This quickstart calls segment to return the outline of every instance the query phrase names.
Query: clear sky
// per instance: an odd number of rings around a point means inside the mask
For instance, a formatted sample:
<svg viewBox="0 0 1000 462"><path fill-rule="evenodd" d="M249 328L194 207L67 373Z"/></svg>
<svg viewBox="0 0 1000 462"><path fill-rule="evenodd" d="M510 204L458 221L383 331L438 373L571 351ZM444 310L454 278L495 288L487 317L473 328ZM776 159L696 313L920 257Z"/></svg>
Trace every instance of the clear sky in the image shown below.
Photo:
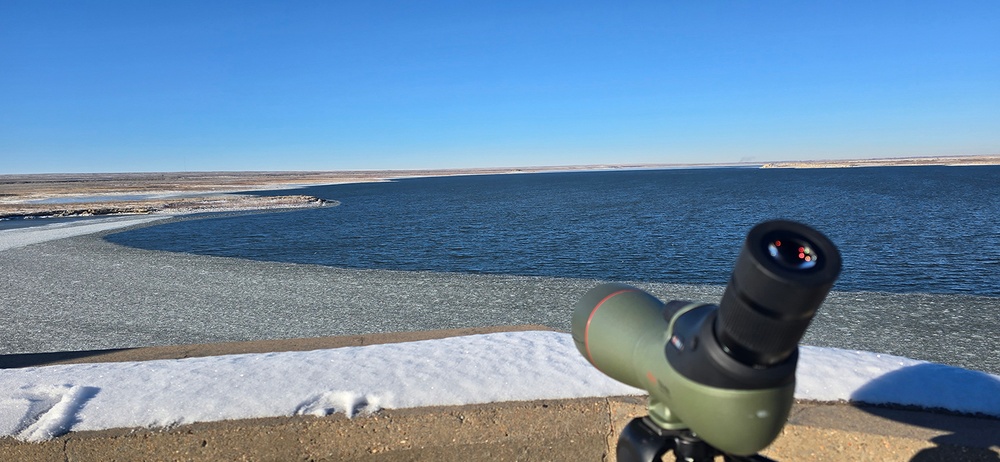
<svg viewBox="0 0 1000 462"><path fill-rule="evenodd" d="M0 173L238 170L334 170L643 163L760 161L1000 153L1000 3L996 1L681 2L531 1L179 1L1 0L0 5Z"/></svg>

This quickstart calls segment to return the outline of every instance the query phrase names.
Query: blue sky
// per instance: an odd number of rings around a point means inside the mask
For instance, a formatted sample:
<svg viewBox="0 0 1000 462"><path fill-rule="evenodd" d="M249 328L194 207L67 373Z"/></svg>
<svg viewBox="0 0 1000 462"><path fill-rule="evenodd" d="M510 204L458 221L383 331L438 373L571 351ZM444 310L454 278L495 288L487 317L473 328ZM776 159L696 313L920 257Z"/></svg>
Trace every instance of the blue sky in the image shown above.
<svg viewBox="0 0 1000 462"><path fill-rule="evenodd" d="M402 169L626 163L722 162L1000 153L1000 2L849 1L845 2L590 2L185 1L89 1L3 0L0 4L0 173L238 170L323 170Z"/></svg>

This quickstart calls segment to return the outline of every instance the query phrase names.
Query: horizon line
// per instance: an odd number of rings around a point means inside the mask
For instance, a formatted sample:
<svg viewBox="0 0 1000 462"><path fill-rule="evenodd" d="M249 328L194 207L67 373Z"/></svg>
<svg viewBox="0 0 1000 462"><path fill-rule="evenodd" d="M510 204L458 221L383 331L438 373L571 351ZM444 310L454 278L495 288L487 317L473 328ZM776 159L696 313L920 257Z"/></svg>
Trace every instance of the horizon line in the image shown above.
<svg viewBox="0 0 1000 462"><path fill-rule="evenodd" d="M332 170L321 169L309 170L298 169L280 170L179 170L175 171L159 170L68 172L4 173L0 173L0 178L10 177L83 175L141 175L164 174L237 174L244 173L267 174L322 174L326 173L349 174L420 173L438 172L445 173L473 172L478 173L527 173L553 171L682 168L730 167L794 168L830 166L843 167L925 165L951 165L955 162L971 165L1000 165L1000 154L975 155L912 156L835 159L742 161L732 162L683 162L661 163L612 163L470 167L358 169Z"/></svg>

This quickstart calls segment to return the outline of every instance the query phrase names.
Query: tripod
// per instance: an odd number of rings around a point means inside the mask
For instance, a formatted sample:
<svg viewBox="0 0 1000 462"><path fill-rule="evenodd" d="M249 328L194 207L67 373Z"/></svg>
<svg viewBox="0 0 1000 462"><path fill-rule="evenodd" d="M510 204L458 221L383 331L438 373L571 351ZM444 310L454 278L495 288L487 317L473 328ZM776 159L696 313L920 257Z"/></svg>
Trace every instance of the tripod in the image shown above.
<svg viewBox="0 0 1000 462"><path fill-rule="evenodd" d="M623 430L619 438L616 453L618 462L659 462L662 456L672 450L678 462L711 462L715 456L722 455L726 462L775 462L774 460L757 454L750 456L739 456L722 453L699 438L688 430L670 430L660 427L647 416L633 419Z"/></svg>

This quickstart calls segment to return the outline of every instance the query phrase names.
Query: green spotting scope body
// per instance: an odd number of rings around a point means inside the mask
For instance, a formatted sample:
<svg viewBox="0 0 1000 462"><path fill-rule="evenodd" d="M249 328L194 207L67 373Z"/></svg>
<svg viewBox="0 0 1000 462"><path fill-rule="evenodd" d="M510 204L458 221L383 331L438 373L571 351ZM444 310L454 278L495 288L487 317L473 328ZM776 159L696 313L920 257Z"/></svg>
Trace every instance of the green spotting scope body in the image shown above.
<svg viewBox="0 0 1000 462"><path fill-rule="evenodd" d="M705 441L712 441L717 448L730 454L745 455L756 453L776 438L786 421L791 408L794 389L794 380L766 389L738 389L713 387L696 382L683 376L665 361L665 352L671 344L674 330L664 313L669 314L664 303L642 290L624 284L610 283L593 288L581 299L573 316L573 338L578 349L598 370L628 385L647 390L649 394L650 418L664 429L690 428ZM702 315L701 311L715 306L686 302L676 315L677 319ZM702 345L684 345L685 348L698 348Z"/></svg>
<svg viewBox="0 0 1000 462"><path fill-rule="evenodd" d="M777 437L787 420L793 402L799 341L842 268L838 250L825 236L799 223L777 220L758 224L747 236L720 305L680 301L665 303L640 289L620 283L604 283L588 291L576 305L572 319L572 335L577 348L591 364L611 378L649 392L649 419L664 430L687 430L723 453L740 456L751 455L765 448Z"/></svg>

